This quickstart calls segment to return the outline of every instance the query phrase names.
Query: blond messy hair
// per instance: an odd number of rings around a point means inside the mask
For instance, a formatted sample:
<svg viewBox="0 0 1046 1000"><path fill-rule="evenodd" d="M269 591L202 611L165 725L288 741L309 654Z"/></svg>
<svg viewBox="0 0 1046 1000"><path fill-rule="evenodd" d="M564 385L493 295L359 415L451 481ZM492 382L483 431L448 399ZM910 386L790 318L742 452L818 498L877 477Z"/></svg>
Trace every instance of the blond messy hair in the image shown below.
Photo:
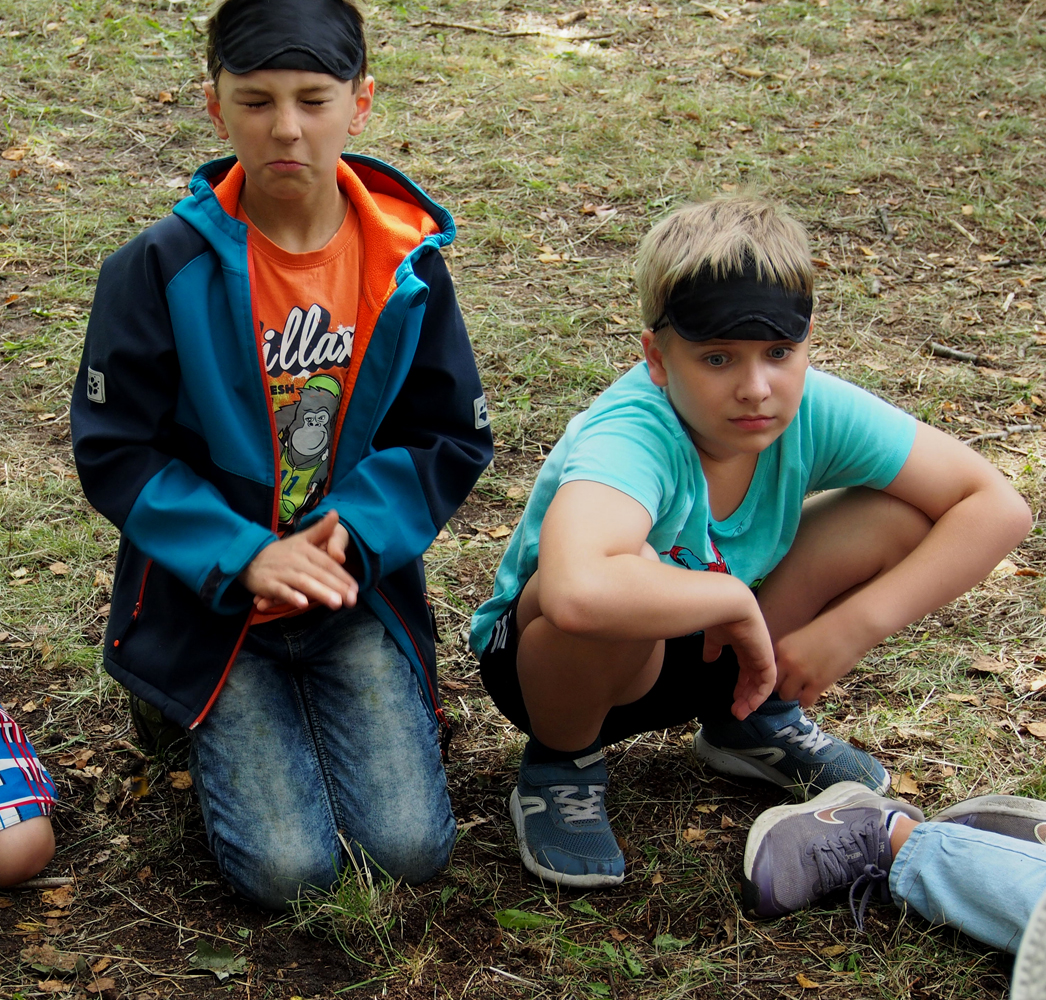
<svg viewBox="0 0 1046 1000"><path fill-rule="evenodd" d="M641 301L642 318L646 329L652 329L663 316L666 302L673 288L680 282L704 273L718 281L741 275L746 267L754 266L758 279L790 291L813 296L813 269L807 236L802 227L781 208L757 195L740 194L683 206L653 227L641 241L636 264L636 280Z"/></svg>

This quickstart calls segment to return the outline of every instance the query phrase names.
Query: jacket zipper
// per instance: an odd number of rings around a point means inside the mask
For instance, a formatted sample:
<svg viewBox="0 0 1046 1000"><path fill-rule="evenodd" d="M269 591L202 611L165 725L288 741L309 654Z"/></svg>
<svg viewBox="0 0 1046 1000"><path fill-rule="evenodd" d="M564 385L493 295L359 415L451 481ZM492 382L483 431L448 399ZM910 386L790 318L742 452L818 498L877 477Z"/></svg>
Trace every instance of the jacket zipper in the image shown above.
<svg viewBox="0 0 1046 1000"><path fill-rule="evenodd" d="M140 587L136 603L132 611L130 621L121 638L113 640L113 649L118 648L121 644L122 639L126 637L127 633L136 621L141 611L145 587L153 561L151 557L147 562L144 570Z"/></svg>

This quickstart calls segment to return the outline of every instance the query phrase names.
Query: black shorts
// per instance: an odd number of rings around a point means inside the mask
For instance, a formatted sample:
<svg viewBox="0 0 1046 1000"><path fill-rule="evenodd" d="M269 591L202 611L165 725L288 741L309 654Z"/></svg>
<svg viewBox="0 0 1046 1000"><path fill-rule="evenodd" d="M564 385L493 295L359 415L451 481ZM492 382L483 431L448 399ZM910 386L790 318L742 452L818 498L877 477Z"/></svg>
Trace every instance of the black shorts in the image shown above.
<svg viewBox="0 0 1046 1000"><path fill-rule="evenodd" d="M725 647L717 660L710 663L702 662L704 639L703 632L666 640L664 661L659 677L649 692L635 702L613 707L605 718L600 734L604 746L635 735L687 723L696 718L704 722L732 719L730 711L738 675L738 663L731 647ZM481 678L495 705L518 728L531 736L532 730L519 682L516 660L518 643L517 608L519 595L496 621L489 641L480 658Z"/></svg>

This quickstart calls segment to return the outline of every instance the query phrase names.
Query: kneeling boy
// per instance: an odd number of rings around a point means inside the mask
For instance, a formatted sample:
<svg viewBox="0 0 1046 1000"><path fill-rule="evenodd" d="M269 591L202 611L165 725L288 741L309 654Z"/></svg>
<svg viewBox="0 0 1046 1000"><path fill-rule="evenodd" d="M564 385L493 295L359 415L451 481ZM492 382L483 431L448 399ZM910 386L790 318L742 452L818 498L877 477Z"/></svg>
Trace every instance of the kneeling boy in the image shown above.
<svg viewBox="0 0 1046 1000"><path fill-rule="evenodd" d="M510 805L524 863L536 875L568 886L614 885L623 879L624 859L606 818L604 746L630 735L701 719L694 752L719 772L770 780L805 798L845 779L885 791L889 776L872 756L822 732L802 711L882 639L962 593L984 577L1029 528L1029 509L1000 473L970 449L845 381L808 368L813 271L806 237L798 223L769 203L745 195L682 208L655 227L642 242L637 268L645 358L574 419L549 456L496 576L494 596L475 613L471 641L487 688L500 710L530 737Z"/></svg>
<svg viewBox="0 0 1046 1000"><path fill-rule="evenodd" d="M347 848L393 877L420 882L446 862L456 834L439 748L433 637L420 556L488 463L492 449L482 390L448 270L438 250L455 236L452 217L395 169L370 157L341 155L347 138L360 135L373 107L360 13L348 0L225 0L209 23L207 108L217 133L237 155L202 166L172 214L113 255L102 267L72 408L75 455L86 496L122 530L104 652L106 668L139 699L191 734L190 766L212 849L226 879L263 907L283 908L309 888L327 889L337 878Z"/></svg>

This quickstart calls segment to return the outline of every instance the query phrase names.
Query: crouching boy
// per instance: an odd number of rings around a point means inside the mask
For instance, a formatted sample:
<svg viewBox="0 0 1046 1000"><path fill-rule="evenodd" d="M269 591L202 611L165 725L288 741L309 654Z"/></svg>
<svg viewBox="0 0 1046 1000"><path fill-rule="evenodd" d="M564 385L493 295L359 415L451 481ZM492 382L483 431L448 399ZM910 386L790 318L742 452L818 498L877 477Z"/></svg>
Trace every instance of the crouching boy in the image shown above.
<svg viewBox="0 0 1046 1000"><path fill-rule="evenodd" d="M624 859L606 818L604 746L630 735L701 719L694 752L711 767L727 774L767 779L804 798L846 779L883 792L889 776L872 756L825 733L803 712L877 642L962 593L982 578L1029 529L1029 509L998 471L968 448L847 382L808 368L813 266L801 226L773 205L744 195L681 208L654 228L642 243L636 270L644 322L644 359L572 421L545 463L496 576L494 595L473 617L472 641L487 689L502 712L529 737L510 807L524 863L535 875L568 886L614 885L623 879Z"/></svg>
<svg viewBox="0 0 1046 1000"><path fill-rule="evenodd" d="M490 460L491 438L474 359L440 248L455 235L450 215L395 169L369 157L341 154L347 138L363 132L374 97L359 11L346 0L225 0L210 22L207 109L218 135L236 155L201 167L175 212L114 254L102 267L73 404L74 449L85 494L122 532L104 654L106 668L139 699L191 734L190 766L213 852L232 886L263 906L282 909L305 888L331 886L348 849L393 877L421 882L446 862L456 833L439 751L434 644L420 556Z"/></svg>

